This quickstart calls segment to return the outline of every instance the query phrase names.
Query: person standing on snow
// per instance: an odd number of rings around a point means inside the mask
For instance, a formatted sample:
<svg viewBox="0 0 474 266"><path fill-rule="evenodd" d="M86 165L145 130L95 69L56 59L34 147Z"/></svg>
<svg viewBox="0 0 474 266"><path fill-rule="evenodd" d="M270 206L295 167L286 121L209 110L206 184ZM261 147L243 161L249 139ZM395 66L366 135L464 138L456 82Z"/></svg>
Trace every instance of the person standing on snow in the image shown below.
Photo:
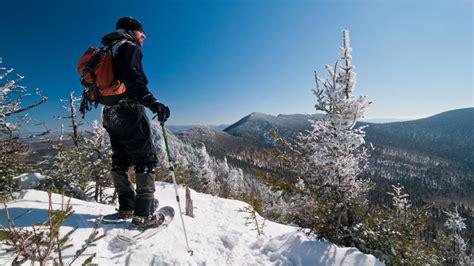
<svg viewBox="0 0 474 266"><path fill-rule="evenodd" d="M157 101L147 87L148 81L143 71L141 62L142 58L141 48L146 37L142 24L137 19L130 17L121 17L116 23L116 30L102 37L102 44L107 46L114 44L112 64L114 72L118 79L125 84L126 92L122 99L115 105L103 107L103 125L109 134L112 148L112 168L111 173L119 201L118 219L132 219L132 225L141 229L145 229L159 226L162 222L154 213L156 207L154 197L155 187L154 183L157 158L151 137L150 125L144 107L148 108L157 115L160 122L164 123L170 117L170 108ZM136 191L127 172L132 165L135 169L136 175Z"/></svg>

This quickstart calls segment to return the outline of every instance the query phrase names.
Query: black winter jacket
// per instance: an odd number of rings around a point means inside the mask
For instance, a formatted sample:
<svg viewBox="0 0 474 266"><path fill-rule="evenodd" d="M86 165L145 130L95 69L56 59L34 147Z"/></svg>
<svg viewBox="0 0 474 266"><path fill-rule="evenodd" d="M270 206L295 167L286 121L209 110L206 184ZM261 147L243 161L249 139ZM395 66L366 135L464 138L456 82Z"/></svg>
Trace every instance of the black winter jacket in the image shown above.
<svg viewBox="0 0 474 266"><path fill-rule="evenodd" d="M124 97L142 104L147 107L150 107L156 100L148 89L147 85L148 81L144 73L141 62L143 57L137 40L125 31L115 31L102 37L102 45L110 45L116 41L125 39L127 41L120 46L112 61L114 71L118 79L124 83L126 87L126 91Z"/></svg>

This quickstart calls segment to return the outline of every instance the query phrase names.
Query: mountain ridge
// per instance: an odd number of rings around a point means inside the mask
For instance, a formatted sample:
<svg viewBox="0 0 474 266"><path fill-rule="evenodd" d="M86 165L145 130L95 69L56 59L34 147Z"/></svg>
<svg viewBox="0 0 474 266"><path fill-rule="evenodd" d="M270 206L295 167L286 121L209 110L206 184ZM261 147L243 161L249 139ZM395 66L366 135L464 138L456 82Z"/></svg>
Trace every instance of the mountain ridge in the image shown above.
<svg viewBox="0 0 474 266"><path fill-rule="evenodd" d="M406 185L408 192L426 196L442 195L447 197L456 196L467 196L474 187L474 139L474 122L474 108L461 108L440 113L421 119L406 121L379 124L375 123L358 122L356 126L368 125L365 139L367 143L372 143L375 148L369 161L371 169L367 174L372 178L388 185L399 182ZM200 133L198 142L210 147L217 147L218 149L209 148L210 155L232 156L247 164L255 165L254 161L258 159L258 165L264 165L267 170L278 166L271 154L271 150L279 146L270 131L274 131L282 137L288 140L294 139L299 133L305 133L312 125L307 121L308 115L283 115L275 116L254 112L244 117L224 130L228 137L233 136L239 139L238 147L222 138L218 140ZM295 118L294 122L287 121Z"/></svg>

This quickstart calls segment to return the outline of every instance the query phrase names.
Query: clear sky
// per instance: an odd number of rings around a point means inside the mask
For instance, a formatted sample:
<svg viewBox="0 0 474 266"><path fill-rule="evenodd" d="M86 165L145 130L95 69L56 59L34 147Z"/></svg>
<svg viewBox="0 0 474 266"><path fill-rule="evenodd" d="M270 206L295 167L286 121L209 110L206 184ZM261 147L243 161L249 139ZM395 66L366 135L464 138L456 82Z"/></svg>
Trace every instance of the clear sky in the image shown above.
<svg viewBox="0 0 474 266"><path fill-rule="evenodd" d="M113 30L118 17L129 15L136 17L143 23L147 36L142 52L144 69L149 81L149 88L156 97L171 108L170 124L231 124L252 112L272 114L314 113L315 99L311 91L314 86L313 71L323 72L325 64L334 65L342 42L342 29L350 29L353 60L358 78L355 94L367 96L374 102L366 114L366 118L418 118L449 110L473 106L473 5L471 0L459 0L337 1L268 1L259 0L185 1L124 1L19 0L2 2L0 6L0 56L5 67L13 67L16 73L26 76L23 84L30 89L39 88L49 97L49 102L29 112L34 122L45 121L54 126L53 117L63 114L61 98L65 99L73 89L79 96L82 90L75 67L78 59L90 45L100 45L100 37ZM97 111L86 115L88 122L98 118Z"/></svg>

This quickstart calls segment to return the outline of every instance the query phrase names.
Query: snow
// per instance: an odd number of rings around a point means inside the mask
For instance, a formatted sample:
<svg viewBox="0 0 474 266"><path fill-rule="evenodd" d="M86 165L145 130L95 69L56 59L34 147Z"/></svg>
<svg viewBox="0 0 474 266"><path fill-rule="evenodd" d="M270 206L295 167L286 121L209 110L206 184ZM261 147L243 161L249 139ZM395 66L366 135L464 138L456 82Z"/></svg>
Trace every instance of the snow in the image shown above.
<svg viewBox="0 0 474 266"><path fill-rule="evenodd" d="M120 244L114 236L125 230L119 226L101 225L100 231L107 235L97 242L97 246L91 247L80 258L79 263L95 252L98 256L92 261L101 265L202 265L206 264L215 265L383 265L375 257L361 253L356 248L341 248L331 243L308 238L303 232L298 231L296 227L266 221L263 229L264 235L258 236L251 226L245 224L249 214L241 211L249 204L240 201L225 199L192 191L191 195L194 207L194 218L184 216L190 248L195 252L191 257L186 250L186 243L178 212L170 226L149 239L141 241L129 247ZM63 252L63 260L71 259L75 251L82 245L94 228L94 220L100 216L114 212L116 207L71 198L71 204L76 212L65 223L61 230L62 235L77 225L77 230L72 236L73 248L67 249ZM7 204L11 217L17 217L14 221L17 227L26 227L34 223L41 223L47 218L48 200L46 192L34 190L24 190L17 199ZM160 200L160 206L171 206L178 210L174 188L172 184L157 182L155 196ZM0 265L10 264L15 255L5 253L3 246L0 250ZM61 195L53 194L53 209L60 208L62 200ZM6 227L5 212L1 209L0 224ZM180 198L184 200L184 188L179 186ZM257 215L260 222L264 219Z"/></svg>
<svg viewBox="0 0 474 266"><path fill-rule="evenodd" d="M45 178L44 176L39 173L25 173L14 178L19 185L19 188L22 189L28 189L36 187L40 182L41 180Z"/></svg>

